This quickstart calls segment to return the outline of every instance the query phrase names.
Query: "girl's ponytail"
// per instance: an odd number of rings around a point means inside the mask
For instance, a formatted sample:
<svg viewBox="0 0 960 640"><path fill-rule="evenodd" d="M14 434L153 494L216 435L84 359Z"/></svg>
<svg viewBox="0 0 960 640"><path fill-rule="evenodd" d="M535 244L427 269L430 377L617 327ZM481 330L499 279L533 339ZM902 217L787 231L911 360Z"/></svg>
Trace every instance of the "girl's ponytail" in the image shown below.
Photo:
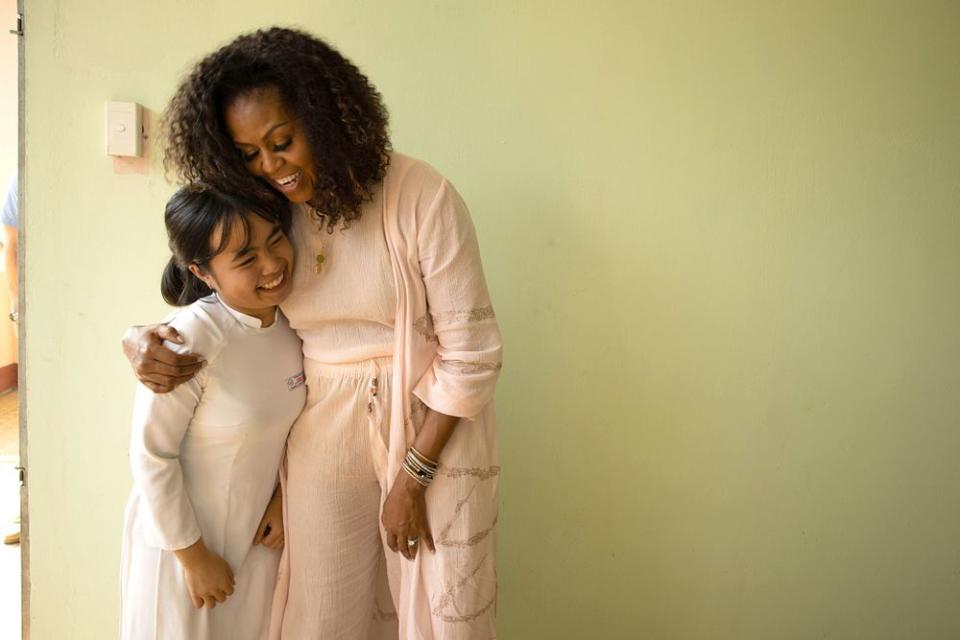
<svg viewBox="0 0 960 640"><path fill-rule="evenodd" d="M185 306L212 293L208 286L186 269L180 266L172 255L164 269L161 279L161 293L164 300L172 306Z"/></svg>

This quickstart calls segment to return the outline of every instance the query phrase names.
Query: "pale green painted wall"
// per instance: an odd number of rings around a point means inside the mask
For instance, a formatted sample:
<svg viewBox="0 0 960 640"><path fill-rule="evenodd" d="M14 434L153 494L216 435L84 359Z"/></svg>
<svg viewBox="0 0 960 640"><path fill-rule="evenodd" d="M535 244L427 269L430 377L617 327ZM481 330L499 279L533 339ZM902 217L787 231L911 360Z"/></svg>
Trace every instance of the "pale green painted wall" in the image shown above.
<svg viewBox="0 0 960 640"><path fill-rule="evenodd" d="M109 99L137 100L158 112L189 62L241 30L273 23L300 24L340 45L379 85L392 112L396 148L429 160L454 180L473 209L507 348L498 402L503 464L500 552L500 636L509 640L551 638L805 639L810 638L943 638L960 636L960 409L960 215L960 37L960 5L954 2L560 2L193 1L138 2L63 0L27 3L28 355L34 639L108 638L116 627L119 527L129 482L125 450L133 384L117 345L123 326L164 314L155 286L165 255L159 211L170 190L155 165L149 175L116 175L102 149L102 103Z"/></svg>
<svg viewBox="0 0 960 640"><path fill-rule="evenodd" d="M18 44L16 36L6 33L16 27L17 4L16 0L0 0L0 25L3 29L0 33L0 103L0 178L4 194L10 178L17 166L17 122L18 114L17 77Z"/></svg>

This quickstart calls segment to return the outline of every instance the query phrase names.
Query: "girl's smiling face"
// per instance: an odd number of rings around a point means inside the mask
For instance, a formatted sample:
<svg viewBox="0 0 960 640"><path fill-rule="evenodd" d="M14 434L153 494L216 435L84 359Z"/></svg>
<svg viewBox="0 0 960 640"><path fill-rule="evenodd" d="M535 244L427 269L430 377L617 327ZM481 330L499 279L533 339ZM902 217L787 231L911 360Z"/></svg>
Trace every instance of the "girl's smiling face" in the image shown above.
<svg viewBox="0 0 960 640"><path fill-rule="evenodd" d="M191 273L203 281L208 287L216 292L227 305L240 312L260 319L264 328L273 322L277 307L291 292L294 252L291 243L277 222L270 221L256 214L238 214L227 230L229 236L223 249L202 266L195 263L189 266ZM210 246L215 250L222 245L224 226L221 222L210 239Z"/></svg>
<svg viewBox="0 0 960 640"><path fill-rule="evenodd" d="M310 144L294 113L283 102L279 90L273 87L265 87L235 97L226 107L224 117L227 129L247 168L253 175L263 178L273 187L285 195L292 203L303 203L309 201L314 193L316 178Z"/></svg>

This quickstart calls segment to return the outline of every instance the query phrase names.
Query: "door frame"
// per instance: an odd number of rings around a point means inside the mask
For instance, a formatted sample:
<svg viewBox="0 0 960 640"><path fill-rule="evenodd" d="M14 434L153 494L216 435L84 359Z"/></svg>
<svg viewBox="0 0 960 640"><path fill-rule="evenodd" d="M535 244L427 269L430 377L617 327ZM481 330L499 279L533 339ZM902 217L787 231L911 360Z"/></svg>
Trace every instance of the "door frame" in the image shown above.
<svg viewBox="0 0 960 640"><path fill-rule="evenodd" d="M27 317L24 294L26 237L24 232L27 218L25 144L25 0L17 0L18 19L15 32L18 39L18 161L18 315L17 329L18 337L18 402L19 424L20 492L21 614L21 635L23 640L30 640L30 534L28 475L28 441L26 403L26 331Z"/></svg>

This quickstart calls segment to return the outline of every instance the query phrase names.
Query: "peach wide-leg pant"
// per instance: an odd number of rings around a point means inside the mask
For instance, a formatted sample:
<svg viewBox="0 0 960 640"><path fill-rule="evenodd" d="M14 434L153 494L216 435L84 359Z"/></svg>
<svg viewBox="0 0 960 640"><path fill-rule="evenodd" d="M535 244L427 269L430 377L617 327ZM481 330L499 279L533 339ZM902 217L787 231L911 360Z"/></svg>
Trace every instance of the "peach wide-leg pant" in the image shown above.
<svg viewBox="0 0 960 640"><path fill-rule="evenodd" d="M377 478L374 447L385 441L389 422L391 358L381 358L343 365L322 364L306 359L304 365L308 389L307 405L290 432L285 465L285 544L274 605L271 637L286 640L466 640L495 638L494 615L496 592L493 531L479 544L438 544L436 555L424 547L414 563L386 548L379 519L384 493L384 478ZM458 517L457 480L440 476L427 492L427 511L435 541L444 537L439 528ZM414 405L414 425L422 424L423 404ZM397 616L397 610L434 612L426 618L422 615ZM429 607L411 606L410 599L427 598Z"/></svg>

